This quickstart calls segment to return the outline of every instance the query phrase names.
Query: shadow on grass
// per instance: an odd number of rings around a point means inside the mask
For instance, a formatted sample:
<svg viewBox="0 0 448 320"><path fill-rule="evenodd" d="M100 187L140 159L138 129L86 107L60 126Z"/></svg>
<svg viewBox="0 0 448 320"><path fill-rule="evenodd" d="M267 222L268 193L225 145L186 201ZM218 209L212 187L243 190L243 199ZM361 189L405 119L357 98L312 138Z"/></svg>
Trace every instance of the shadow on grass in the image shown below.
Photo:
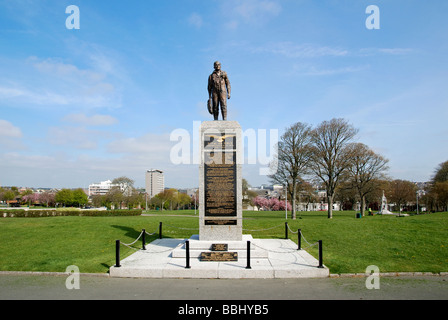
<svg viewBox="0 0 448 320"><path fill-rule="evenodd" d="M124 236L130 237L132 239L137 239L140 235L142 231L143 230L137 230L134 228L118 225L110 225L113 227L121 230L125 232ZM157 239L159 239L159 235L157 232L151 235L146 234L145 236L145 240L146 244L147 244ZM166 235L164 235L162 230L162 238L172 239L173 237Z"/></svg>
<svg viewBox="0 0 448 320"><path fill-rule="evenodd" d="M110 225L114 228L121 230L125 232L124 236L125 236L136 239L140 234L142 230L137 230L133 228L127 226L115 225Z"/></svg>

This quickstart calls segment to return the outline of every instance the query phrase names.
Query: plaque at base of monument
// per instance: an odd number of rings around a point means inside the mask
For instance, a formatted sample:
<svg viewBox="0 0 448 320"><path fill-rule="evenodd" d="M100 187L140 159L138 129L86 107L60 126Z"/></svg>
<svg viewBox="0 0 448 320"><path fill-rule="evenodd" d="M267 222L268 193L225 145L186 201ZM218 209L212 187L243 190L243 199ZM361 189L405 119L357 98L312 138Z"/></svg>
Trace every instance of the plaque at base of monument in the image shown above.
<svg viewBox="0 0 448 320"><path fill-rule="evenodd" d="M202 252L200 258L201 261L214 261L218 262L223 261L238 261L238 253L236 252L227 252L213 251L211 252Z"/></svg>
<svg viewBox="0 0 448 320"><path fill-rule="evenodd" d="M237 225L237 220L235 219L224 219L226 220L220 219L215 219L213 220L205 220L205 225Z"/></svg>
<svg viewBox="0 0 448 320"><path fill-rule="evenodd" d="M228 244L212 244L211 249L213 251L228 251Z"/></svg>

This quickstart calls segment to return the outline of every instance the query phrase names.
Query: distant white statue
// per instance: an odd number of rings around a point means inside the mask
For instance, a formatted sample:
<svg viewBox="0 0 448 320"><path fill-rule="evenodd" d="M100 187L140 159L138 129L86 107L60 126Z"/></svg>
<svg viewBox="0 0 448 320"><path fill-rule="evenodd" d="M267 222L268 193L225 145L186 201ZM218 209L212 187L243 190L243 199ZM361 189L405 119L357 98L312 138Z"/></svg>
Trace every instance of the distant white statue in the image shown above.
<svg viewBox="0 0 448 320"><path fill-rule="evenodd" d="M381 210L380 208L379 214L394 214L388 210L387 207L387 200L384 194L384 190L383 191L381 207Z"/></svg>

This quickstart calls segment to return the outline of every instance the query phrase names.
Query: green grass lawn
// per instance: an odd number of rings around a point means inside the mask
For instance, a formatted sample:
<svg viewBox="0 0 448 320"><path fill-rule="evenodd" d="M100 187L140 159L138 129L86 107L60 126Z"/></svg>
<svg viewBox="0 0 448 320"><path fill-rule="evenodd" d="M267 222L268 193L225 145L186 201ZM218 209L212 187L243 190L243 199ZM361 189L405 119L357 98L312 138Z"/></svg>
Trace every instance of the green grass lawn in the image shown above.
<svg viewBox="0 0 448 320"><path fill-rule="evenodd" d="M137 238L144 227L148 233L158 232L159 221L163 223L163 238L186 238L198 233L198 217L193 210L186 211L152 211L150 216L122 217L75 217L21 218L0 218L0 270L17 271L47 271L64 272L68 265L77 265L81 272L107 272L110 266L115 263L115 240L119 239L125 243L131 243ZM300 212L296 220L287 219L290 229L296 231L300 228L307 241L313 243L319 240L323 241L324 264L329 267L331 273L353 273L364 272L368 265L377 265L381 272L407 271L440 272L448 272L448 213L427 214L407 217L385 216L369 216L355 220L355 212L334 212L333 219L328 219L325 212ZM252 234L254 238L285 238L285 212L260 212L244 211L243 233ZM121 259L131 254L135 251L121 246ZM317 258L317 245L306 250ZM297 234L288 233L290 239L297 243ZM157 238L157 234L147 238L147 243ZM138 241L133 247L139 248L142 241ZM302 247L309 246L302 240Z"/></svg>

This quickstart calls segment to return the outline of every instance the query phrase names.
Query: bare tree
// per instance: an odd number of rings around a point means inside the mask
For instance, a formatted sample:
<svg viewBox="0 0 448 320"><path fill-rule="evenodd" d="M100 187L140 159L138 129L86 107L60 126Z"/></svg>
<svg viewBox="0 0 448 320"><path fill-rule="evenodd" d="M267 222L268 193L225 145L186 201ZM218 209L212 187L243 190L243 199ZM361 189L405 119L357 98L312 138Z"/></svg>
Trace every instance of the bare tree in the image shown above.
<svg viewBox="0 0 448 320"><path fill-rule="evenodd" d="M388 197L389 202L395 203L398 207L399 212L401 212L402 205L411 202L415 201L417 188L415 184L410 181L397 179L390 182L390 193Z"/></svg>
<svg viewBox="0 0 448 320"><path fill-rule="evenodd" d="M366 196L375 190L379 184L375 182L379 179L385 179L384 173L388 168L387 164L388 160L377 154L366 146L365 144L359 143L353 143L348 146L349 160L349 165L348 169L349 173L349 183L357 190L361 203L361 215L365 216Z"/></svg>
<svg viewBox="0 0 448 320"><path fill-rule="evenodd" d="M295 203L296 199L297 185L300 181L300 177L307 173L309 163L311 155L311 148L310 144L311 140L311 126L300 122L298 122L285 130L278 143L278 150L273 161L275 161L277 171L269 176L271 182L286 185L286 188L292 200L292 219L296 219L296 208Z"/></svg>
<svg viewBox="0 0 448 320"><path fill-rule="evenodd" d="M344 119L331 119L333 120L323 122L316 128L311 133L313 148L311 166L313 172L324 184L326 188L328 207L328 218L332 218L333 204L333 198L337 187L341 177L347 170L350 164L349 151L347 147L358 131Z"/></svg>

